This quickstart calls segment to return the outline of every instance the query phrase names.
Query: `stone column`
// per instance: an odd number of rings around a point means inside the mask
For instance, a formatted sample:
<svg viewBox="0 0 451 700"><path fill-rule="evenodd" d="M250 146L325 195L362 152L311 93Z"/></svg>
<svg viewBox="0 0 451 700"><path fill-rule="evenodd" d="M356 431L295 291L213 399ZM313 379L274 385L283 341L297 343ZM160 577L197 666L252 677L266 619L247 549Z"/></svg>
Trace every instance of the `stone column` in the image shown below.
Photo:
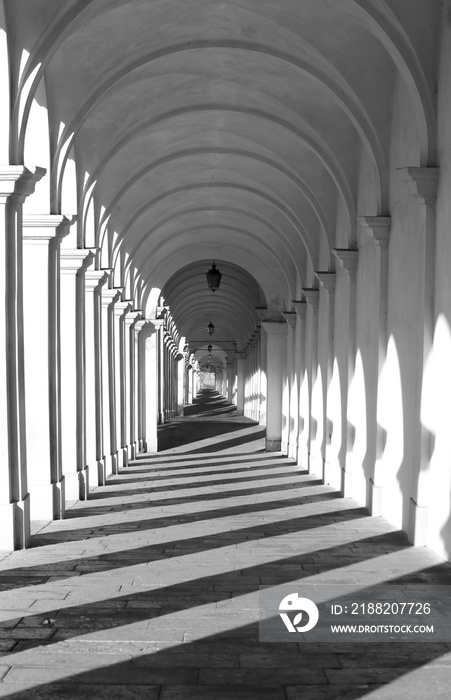
<svg viewBox="0 0 451 700"><path fill-rule="evenodd" d="M265 448L266 452L280 451L282 438L282 409L283 389L286 373L286 358L287 324L268 320L261 323L266 335L267 382L267 398L266 435Z"/></svg>
<svg viewBox="0 0 451 700"><path fill-rule="evenodd" d="M267 376L267 344L266 337L261 331L260 342L260 353L259 357L260 375L259 419L259 424L263 426L267 426L267 406L268 392L267 383L268 385ZM260 321L260 329L262 329L261 320Z"/></svg>
<svg viewBox="0 0 451 700"><path fill-rule="evenodd" d="M103 441L103 459L104 473L100 476L105 481L108 476L117 473L117 455L115 421L115 363L114 340L114 318L113 314L114 304L119 301L121 294L121 289L112 289L103 287L101 291L102 341L102 409ZM105 271L112 273L111 269Z"/></svg>
<svg viewBox="0 0 451 700"><path fill-rule="evenodd" d="M127 462L136 458L137 448L137 396L138 392L137 387L137 342L135 329L136 325L142 314L140 310L135 310L127 312L125 319L125 350L126 372L126 382L127 392L126 401L128 406L128 410L126 420L126 430L128 447Z"/></svg>
<svg viewBox="0 0 451 700"><path fill-rule="evenodd" d="M164 405L165 407L165 342L163 324L160 324L158 328L162 330L158 333L157 369L157 390L158 412L158 424L164 424L165 420ZM193 389L193 397L196 395ZM160 320L164 322L164 318Z"/></svg>
<svg viewBox="0 0 451 700"><path fill-rule="evenodd" d="M35 183L46 173L42 168L27 169L22 166L4 166L0 167L0 227L0 272L3 290L0 311L0 442L2 449L2 463L0 469L0 515L2 526L0 533L0 549L10 550L27 546L30 534L30 503L27 480L24 386L23 311L22 288L22 205L25 198L34 191Z"/></svg>
<svg viewBox="0 0 451 700"><path fill-rule="evenodd" d="M155 319L148 322L141 332L142 340L144 348L145 366L144 377L144 422L143 451L152 454L156 454L158 450L158 439L157 435L158 417L158 354L159 334L156 332L161 329L163 324L163 319Z"/></svg>
<svg viewBox="0 0 451 700"><path fill-rule="evenodd" d="M297 379L295 368L296 317L296 311L292 312L284 312L283 314L287 324L287 330L288 334L287 343L287 370L283 402L283 413L285 417L285 425L283 429L282 447L282 451L289 456L293 456L296 451L297 436L298 430L298 402Z"/></svg>
<svg viewBox="0 0 451 700"><path fill-rule="evenodd" d="M298 320L299 330L299 347L298 351L299 357L298 369L299 373L298 424L297 447L297 464L307 469L308 466L309 415L310 417L309 390L309 379L307 370L306 355L306 331L307 303L304 301L293 301Z"/></svg>
<svg viewBox="0 0 451 700"><path fill-rule="evenodd" d="M408 188L409 194L415 198L419 206L419 212L423 225L422 233L424 272L423 290L424 294L423 319L423 354L422 360L423 374L427 362L432 355L436 320L435 297L436 269L436 203L439 174L439 167L410 167L401 170L400 174ZM431 505L431 475L430 470L435 438L422 419L421 411L422 399L426 389L423 375L418 407L418 424L420 428L417 438L417 447L418 463L414 465L417 476L413 494L410 498L409 511L408 540L415 546L424 546L428 542L428 512Z"/></svg>
<svg viewBox="0 0 451 700"><path fill-rule="evenodd" d="M234 375L234 357L230 358L231 357L226 357L227 377L227 400L231 403L233 403L233 397Z"/></svg>
<svg viewBox="0 0 451 700"><path fill-rule="evenodd" d="M58 519L64 516L65 503L61 457L60 412L60 381L59 262L61 240L69 231L70 221L63 216L51 215L23 217L24 327L27 461L28 465L28 485L30 496L31 520L41 520Z"/></svg>
<svg viewBox="0 0 451 700"><path fill-rule="evenodd" d="M188 394L187 401L190 406L193 402L193 388L194 382L193 375L194 371L192 365L188 365Z"/></svg>
<svg viewBox="0 0 451 700"><path fill-rule="evenodd" d="M244 352L235 352L236 364L236 376L237 388L236 395L237 415L240 416L244 415L245 389L245 366L246 356Z"/></svg>
<svg viewBox="0 0 451 700"><path fill-rule="evenodd" d="M135 339L135 370L136 392L136 400L135 413L136 417L135 426L135 439L137 443L137 451L141 452L144 448L145 416L145 365L144 344L142 339L141 332L148 321L141 319L135 323L134 327Z"/></svg>
<svg viewBox="0 0 451 700"><path fill-rule="evenodd" d="M348 397L355 370L356 346L356 278L358 262L358 250L334 249L333 252L339 264L347 274L348 282L348 302L346 310L340 317L340 322L346 324L348 332L347 337L346 359L340 368L342 390L341 395L341 410L342 422L341 429L342 435L339 459L342 472L341 487L342 494L346 497L350 496L352 489L352 474L353 468L352 455L355 438L355 431L348 418Z"/></svg>
<svg viewBox="0 0 451 700"><path fill-rule="evenodd" d="M177 367L177 416L184 416L184 403L185 381L185 357L183 353L178 353L176 357Z"/></svg>
<svg viewBox="0 0 451 700"><path fill-rule="evenodd" d="M101 289L109 277L109 270L88 270L85 274L85 283L86 305L85 311L86 329L86 462L90 470L91 475L95 474L95 484L100 486L105 484L105 473L103 440L102 369L102 314Z"/></svg>
<svg viewBox="0 0 451 700"><path fill-rule="evenodd" d="M334 328L335 306L335 296L336 276L335 272L317 272L315 274L323 291L327 296L327 306L326 327L325 331L326 341L323 356L324 360L322 364L323 390L323 432L322 453L324 469L323 475L326 484L330 483L331 472L331 466L326 458L328 449L330 447L333 427L328 415L328 393L332 380L334 357Z"/></svg>
<svg viewBox="0 0 451 700"><path fill-rule="evenodd" d="M62 249L60 262L61 308L61 426L64 484L66 500L83 500L87 498L89 490L89 473L86 467L85 436L85 317L84 300L85 272L95 259L92 251L87 249Z"/></svg>
<svg viewBox="0 0 451 700"><path fill-rule="evenodd" d="M379 382L386 359L388 336L388 263L391 217L360 217L359 220L367 234L373 239L379 250L379 338L378 361L378 379ZM386 439L386 432L378 422L376 429L376 460L372 477L370 479L370 511L372 515L382 516L383 482L384 454ZM379 395L375 398L379 403Z"/></svg>
<svg viewBox="0 0 451 700"><path fill-rule="evenodd" d="M308 395L309 415L308 419L309 423L308 432L308 466L310 473L318 474L322 476L322 470L321 441L318 435L318 416L315 416L314 393L316 388L318 361L318 320L319 298L319 289L305 289L302 290L307 302L307 314L306 323L307 327L306 340L306 362L308 381Z"/></svg>
<svg viewBox="0 0 451 700"><path fill-rule="evenodd" d="M126 374L125 343L125 316L131 307L130 301L119 301L114 304L114 337L115 359L115 422L116 444L118 459L118 470L127 466L128 457L127 452L126 416L128 412L128 407L126 399Z"/></svg>

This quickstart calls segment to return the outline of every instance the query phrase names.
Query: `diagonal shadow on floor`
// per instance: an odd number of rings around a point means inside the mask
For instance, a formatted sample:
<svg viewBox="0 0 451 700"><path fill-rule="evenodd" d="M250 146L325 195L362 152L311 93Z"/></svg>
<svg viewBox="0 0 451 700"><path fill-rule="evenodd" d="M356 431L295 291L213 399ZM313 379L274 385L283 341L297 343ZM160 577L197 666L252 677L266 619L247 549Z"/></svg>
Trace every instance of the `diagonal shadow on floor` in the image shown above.
<svg viewBox="0 0 451 700"><path fill-rule="evenodd" d="M137 461L95 493L92 500L74 505L67 520L48 524L34 537L32 550L10 554L0 562L0 607L3 611L0 626L0 694L13 700L145 700L357 700L370 694L371 700L421 700L447 697L450 678L449 644L437 643L345 644L265 643L258 640L258 587L307 582L360 583L370 589L375 582L406 583L439 583L451 586L451 567L424 548L412 548L401 533L380 518L370 518L367 511L280 456L245 453L184 459L182 447L179 454L153 457ZM168 484L166 498L159 477L172 481L172 463L177 471L191 469L193 480L206 477L200 493L197 480L185 488L177 481ZM246 461L256 467L254 489L248 487ZM156 500L147 486L155 481ZM294 487L286 486L290 469ZM273 468L274 484L267 484Z"/></svg>

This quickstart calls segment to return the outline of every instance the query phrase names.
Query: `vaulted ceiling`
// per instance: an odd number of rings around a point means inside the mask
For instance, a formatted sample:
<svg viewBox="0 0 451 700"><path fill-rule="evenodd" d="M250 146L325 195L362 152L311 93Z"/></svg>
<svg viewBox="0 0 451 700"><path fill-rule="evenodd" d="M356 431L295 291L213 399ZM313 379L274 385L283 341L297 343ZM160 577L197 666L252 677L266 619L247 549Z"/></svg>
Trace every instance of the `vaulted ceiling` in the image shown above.
<svg viewBox="0 0 451 700"><path fill-rule="evenodd" d="M211 319L225 339L243 345L257 323L256 306L266 306L273 316L292 309L291 300L300 298L301 288L314 285L314 270L334 270L333 248L355 245L359 168L363 157L375 195L365 215L387 212L391 97L395 79L404 79L424 123L422 151L426 160L434 146L428 138L434 99L429 90L430 46L421 29L439 19L435 0L217 0L23 0L7 3L7 18L17 37L16 71L21 88L13 105L17 142L15 159L27 158L26 137L32 100L47 104L50 121L50 190L54 210L65 209L65 177L72 158L77 163L78 205L87 210L93 201L97 228L105 224L114 234L114 246L134 264L148 289L160 289L182 335L195 340ZM224 275L222 291L212 296L203 277L214 258Z"/></svg>

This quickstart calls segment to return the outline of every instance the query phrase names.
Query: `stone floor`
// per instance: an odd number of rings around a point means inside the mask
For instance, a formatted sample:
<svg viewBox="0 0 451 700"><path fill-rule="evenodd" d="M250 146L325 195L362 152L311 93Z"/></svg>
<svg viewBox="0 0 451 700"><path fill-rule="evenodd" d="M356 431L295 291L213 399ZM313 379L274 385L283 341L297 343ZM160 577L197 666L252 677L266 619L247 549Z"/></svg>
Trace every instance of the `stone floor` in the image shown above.
<svg viewBox="0 0 451 700"><path fill-rule="evenodd" d="M264 454L262 428L236 414L222 399L210 394L186 411L188 415L161 428L161 455L142 458L93 493L89 502L74 504L64 521L41 524L28 552L3 553L0 563L0 695L16 700L80 698L84 700L279 700L386 699L419 700L451 697L451 643L259 643L258 586L305 582L360 583L370 586L382 581L451 584L451 567L427 549L409 547L403 535L382 519L369 517L366 510L306 473L280 454Z"/></svg>

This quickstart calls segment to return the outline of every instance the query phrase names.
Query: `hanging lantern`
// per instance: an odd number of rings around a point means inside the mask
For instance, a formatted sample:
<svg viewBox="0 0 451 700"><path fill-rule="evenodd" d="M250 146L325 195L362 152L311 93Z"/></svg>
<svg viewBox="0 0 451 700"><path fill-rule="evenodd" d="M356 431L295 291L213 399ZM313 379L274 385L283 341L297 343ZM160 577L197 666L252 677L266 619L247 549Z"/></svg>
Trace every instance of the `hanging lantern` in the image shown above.
<svg viewBox="0 0 451 700"><path fill-rule="evenodd" d="M212 336L214 332L215 327L211 321L208 325L208 332L210 336Z"/></svg>
<svg viewBox="0 0 451 700"><path fill-rule="evenodd" d="M213 349L211 344L209 344L207 348L209 354L210 353L211 355L212 349Z"/></svg>
<svg viewBox="0 0 451 700"><path fill-rule="evenodd" d="M214 292L219 288L222 275L217 269L214 260L212 266L212 267L206 274L208 286L211 291Z"/></svg>

